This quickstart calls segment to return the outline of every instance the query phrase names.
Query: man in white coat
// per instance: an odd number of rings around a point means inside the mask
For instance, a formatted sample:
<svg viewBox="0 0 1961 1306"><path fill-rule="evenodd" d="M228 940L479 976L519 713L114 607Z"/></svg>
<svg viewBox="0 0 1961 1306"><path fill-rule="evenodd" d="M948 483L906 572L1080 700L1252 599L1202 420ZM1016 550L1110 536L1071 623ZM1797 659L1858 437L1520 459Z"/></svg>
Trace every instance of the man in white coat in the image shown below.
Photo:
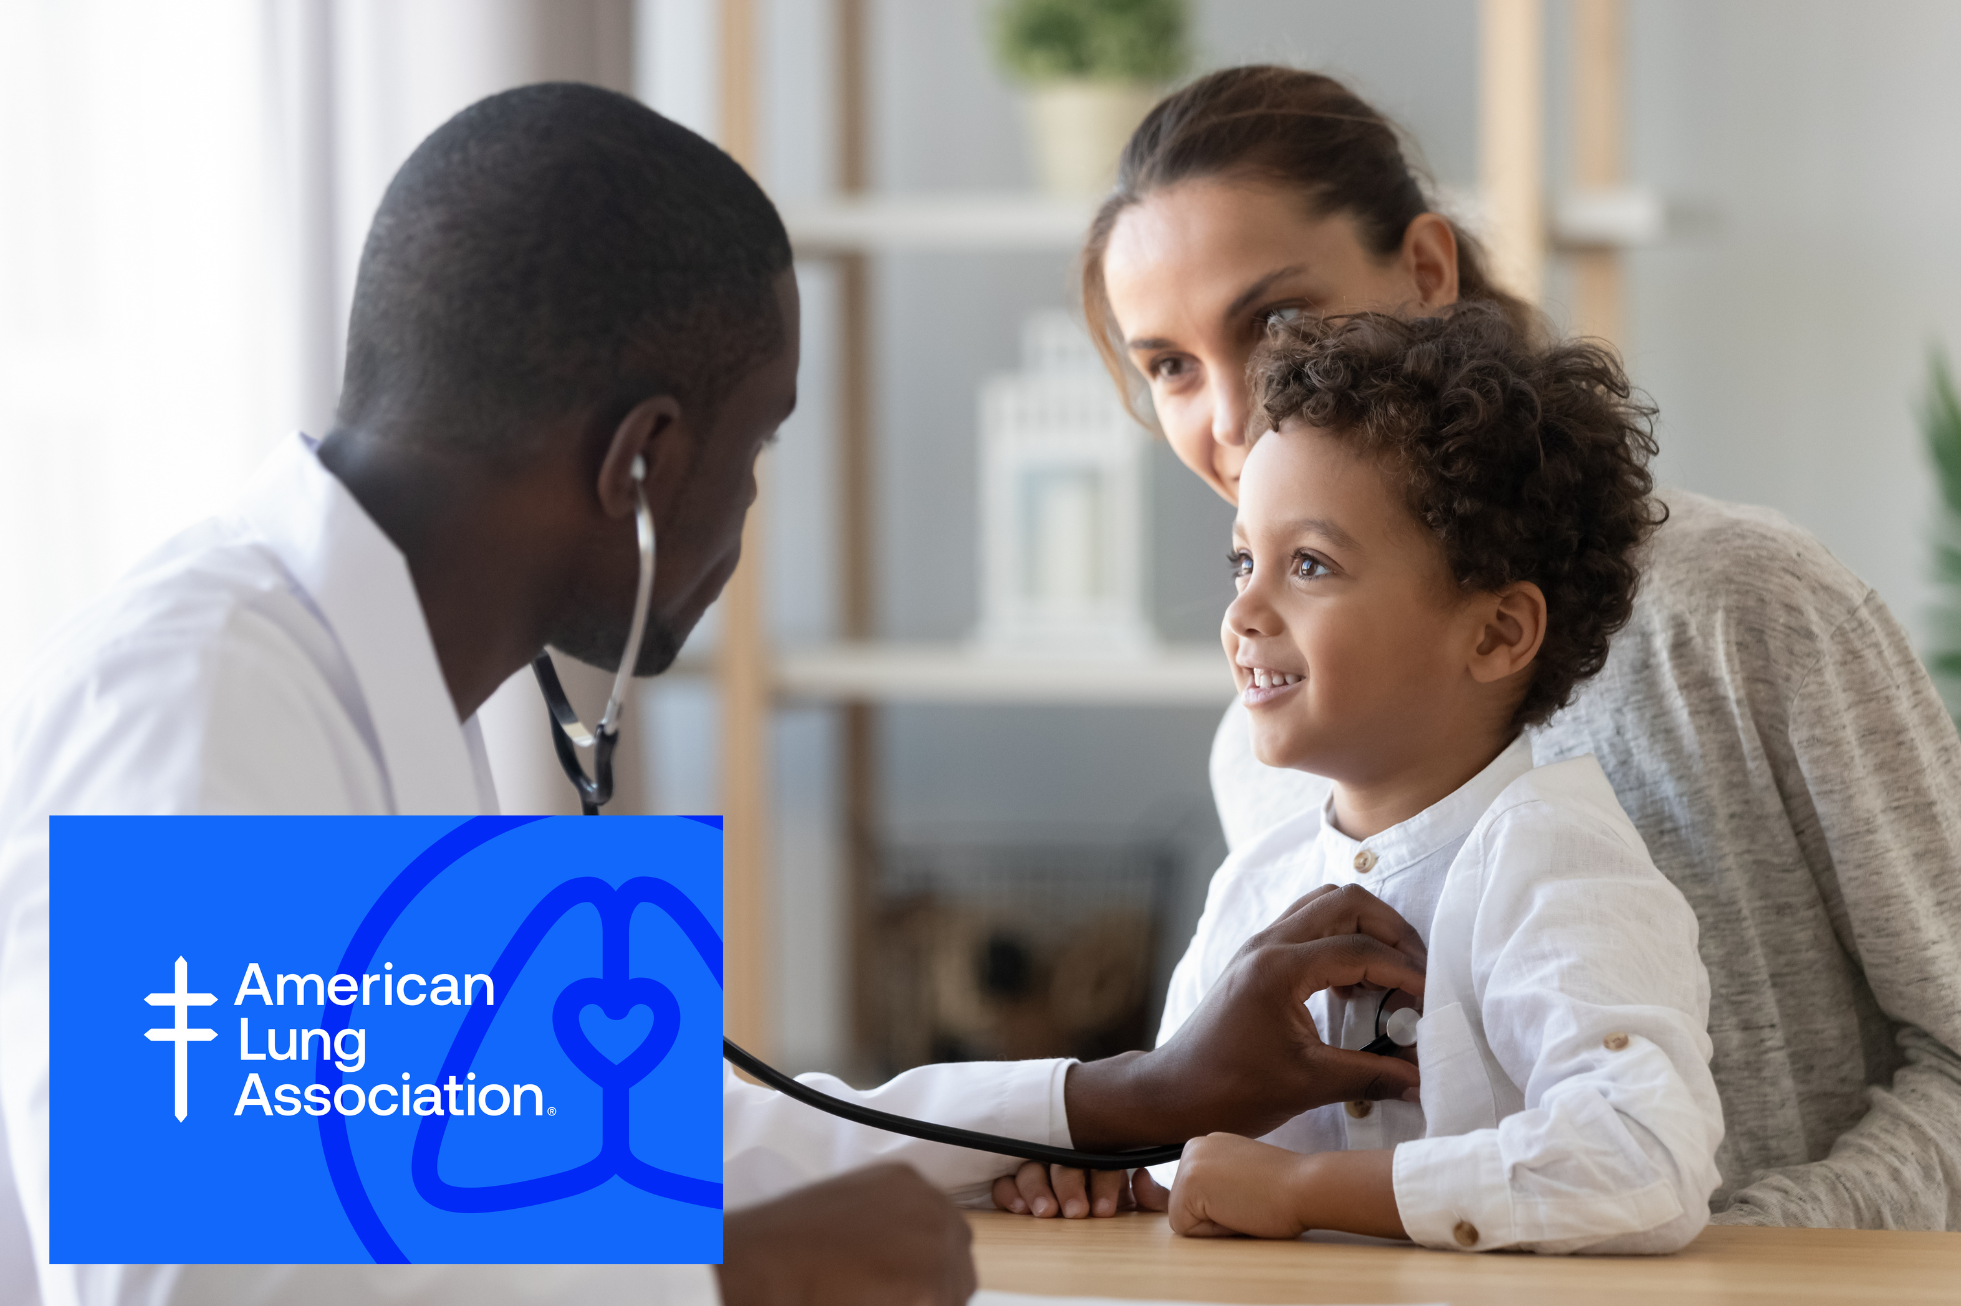
<svg viewBox="0 0 1961 1306"><path fill-rule="evenodd" d="M41 654L0 726L0 1300L56 1306L559 1302L963 1302L974 1286L966 1227L945 1196L979 1198L1015 1161L850 1126L729 1077L726 1093L724 1267L335 1267L51 1266L48 1262L48 816L120 813L476 813L496 808L475 711L499 684L548 645L600 666L618 665L637 579L634 467L638 462L660 540L651 616L636 675L658 674L735 568L756 456L795 403L798 307L786 234L763 192L715 147L632 101L588 86L545 85L504 93L465 110L418 147L384 197L360 263L337 428L321 443L296 435L276 450L232 509L171 541L74 622ZM1175 1040L1157 1050L1082 1065L1064 1060L926 1067L856 1097L893 1111L1046 1143L1113 1150L1227 1129L1256 1135L1316 1104L1403 1094L1417 1079L1404 1062L1321 1046L1301 1001L1315 989L1367 979L1420 990L1420 956L1400 925L1364 922L1331 901L1260 938Z"/></svg>

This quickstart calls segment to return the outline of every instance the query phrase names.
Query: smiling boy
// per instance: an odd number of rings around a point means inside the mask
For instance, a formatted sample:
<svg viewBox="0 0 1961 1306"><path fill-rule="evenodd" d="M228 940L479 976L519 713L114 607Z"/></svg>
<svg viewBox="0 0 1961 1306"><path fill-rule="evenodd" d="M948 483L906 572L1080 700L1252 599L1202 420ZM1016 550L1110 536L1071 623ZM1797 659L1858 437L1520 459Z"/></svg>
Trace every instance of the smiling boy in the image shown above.
<svg viewBox="0 0 1961 1306"><path fill-rule="evenodd" d="M1416 928L1430 957L1415 1050L1422 1074L1420 1101L1354 1102L1300 1115L1260 1142L1218 1133L1188 1144L1169 1201L1176 1230L1286 1237L1321 1227L1469 1250L1660 1252L1680 1248L1706 1224L1723 1121L1708 1064L1708 986L1689 905L1655 868L1591 756L1535 769L1523 729L1548 718L1599 667L1632 606L1639 549L1662 514L1650 495L1651 411L1633 398L1613 357L1590 344L1533 345L1490 310L1463 306L1445 317L1406 320L1372 314L1279 324L1255 365L1264 434L1245 462L1231 560L1239 592L1222 626L1260 760L1329 777L1332 797L1235 853L1215 877L1195 940L1173 979L1160 1040L1174 1033L1242 943L1304 895L1334 886L1379 897ZM1328 1040L1355 1049L1377 1038L1379 1015L1412 997L1354 990L1315 995L1315 1016Z"/></svg>

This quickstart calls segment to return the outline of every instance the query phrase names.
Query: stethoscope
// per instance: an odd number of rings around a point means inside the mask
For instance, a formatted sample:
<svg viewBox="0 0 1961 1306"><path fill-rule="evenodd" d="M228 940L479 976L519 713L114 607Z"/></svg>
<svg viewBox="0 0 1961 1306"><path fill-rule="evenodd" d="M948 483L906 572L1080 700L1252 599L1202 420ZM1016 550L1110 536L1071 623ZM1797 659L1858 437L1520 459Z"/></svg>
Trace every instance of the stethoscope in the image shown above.
<svg viewBox="0 0 1961 1306"><path fill-rule="evenodd" d="M597 815L613 794L613 756L618 742L620 714L644 638L656 562L656 541L653 518L644 493L645 461L636 455L630 469L635 488L639 571L634 607L627 640L609 698L595 729L586 728L569 702L548 653L541 652L531 664L548 707L555 752L564 771L579 793L583 815ZM762 1083L799 1102L848 1121L921 1140L1070 1167L1105 1170L1132 1169L1179 1159L1183 1144L1121 1152L1103 1153L1062 1148L912 1119L837 1099L805 1085L759 1059L724 1037L724 1058ZM593 753L591 775L580 761L581 750Z"/></svg>

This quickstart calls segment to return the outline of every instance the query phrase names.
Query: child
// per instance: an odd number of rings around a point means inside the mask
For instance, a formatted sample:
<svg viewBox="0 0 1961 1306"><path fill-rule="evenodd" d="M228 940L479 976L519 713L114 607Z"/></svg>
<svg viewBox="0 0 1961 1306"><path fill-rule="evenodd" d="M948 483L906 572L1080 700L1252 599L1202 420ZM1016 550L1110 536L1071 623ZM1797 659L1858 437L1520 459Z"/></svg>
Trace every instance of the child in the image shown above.
<svg viewBox="0 0 1961 1306"><path fill-rule="evenodd" d="M1723 1122L1708 1063L1708 989L1691 908L1657 870L1591 756L1535 769L1524 729L1547 720L1606 659L1609 638L1630 616L1639 547L1664 512L1651 498L1649 417L1607 352L1589 344L1533 345L1493 311L1464 305L1446 317L1409 320L1371 314L1277 325L1253 368L1265 428L1244 465L1231 561L1239 590L1222 627L1261 761L1327 776L1332 794L1233 855L1215 877L1197 934L1172 980L1160 1043L1173 1035L1244 941L1318 886L1361 886L1401 913L1428 945L1427 980L1415 1040L1421 1101L1349 1102L1300 1115L1259 1142L1219 1133L1188 1143L1169 1200L1176 1231L1290 1237L1312 1227L1410 1239L1439 1248L1661 1253L1681 1248L1706 1225ZM1310 1004L1327 1039L1360 1049L1411 994L1320 992Z"/></svg>

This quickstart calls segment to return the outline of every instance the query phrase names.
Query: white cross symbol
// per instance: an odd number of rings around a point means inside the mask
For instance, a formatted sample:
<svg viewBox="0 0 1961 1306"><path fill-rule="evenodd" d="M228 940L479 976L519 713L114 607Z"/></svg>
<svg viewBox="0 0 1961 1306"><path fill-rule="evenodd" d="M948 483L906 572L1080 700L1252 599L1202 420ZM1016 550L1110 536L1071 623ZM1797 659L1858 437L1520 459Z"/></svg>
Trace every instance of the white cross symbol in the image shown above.
<svg viewBox="0 0 1961 1306"><path fill-rule="evenodd" d="M175 1116L181 1123L187 1116L188 1080L187 1050L189 1041L208 1041L216 1038L215 1029L189 1028L187 1024L188 1007L216 1004L216 994L187 992L187 964L181 955L175 962L175 992L148 994L144 1001L153 1006L171 1006L175 1008L174 1027L146 1031L145 1037L152 1041L174 1042L174 1106Z"/></svg>

